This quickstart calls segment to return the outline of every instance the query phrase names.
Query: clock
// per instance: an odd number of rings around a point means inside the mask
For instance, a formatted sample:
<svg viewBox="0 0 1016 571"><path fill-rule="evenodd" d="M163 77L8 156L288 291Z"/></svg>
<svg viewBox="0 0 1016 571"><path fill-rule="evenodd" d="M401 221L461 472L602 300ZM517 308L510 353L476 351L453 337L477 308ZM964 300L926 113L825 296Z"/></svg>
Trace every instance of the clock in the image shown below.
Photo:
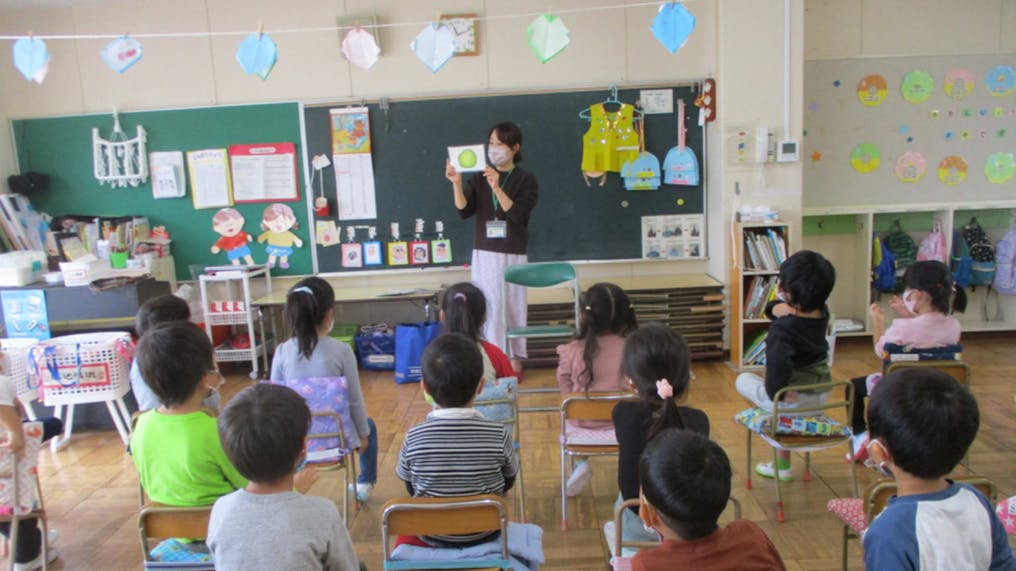
<svg viewBox="0 0 1016 571"><path fill-rule="evenodd" d="M454 34L455 56L470 56L478 54L477 28L476 14L447 14L440 17L440 21L447 26Z"/></svg>

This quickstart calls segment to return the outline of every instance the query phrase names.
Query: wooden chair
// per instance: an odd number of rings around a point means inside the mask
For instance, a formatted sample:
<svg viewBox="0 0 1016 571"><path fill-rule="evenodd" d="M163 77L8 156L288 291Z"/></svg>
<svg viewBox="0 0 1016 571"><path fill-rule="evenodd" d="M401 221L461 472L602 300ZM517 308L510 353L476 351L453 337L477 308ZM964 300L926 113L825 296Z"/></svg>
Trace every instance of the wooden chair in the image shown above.
<svg viewBox="0 0 1016 571"><path fill-rule="evenodd" d="M43 571L47 570L48 536L48 522L40 483L36 469L37 455L41 446L42 426L40 422L34 421L23 424L25 444L22 458L18 458L7 449L0 453L0 504L6 513L0 516L0 522L10 523L9 539L7 538L9 570L13 571L15 564L15 553L17 546L19 521L34 518L41 522L41 541L42 567Z"/></svg>
<svg viewBox="0 0 1016 571"><path fill-rule="evenodd" d="M615 506L614 513L614 538L607 538L612 544L611 556L610 564L613 571L627 571L631 569L631 558L623 555L623 548L648 549L658 547L661 542L647 541L637 541L631 540L627 541L623 540L623 513L624 509L640 507L640 499L629 499ZM741 502L731 495L729 502L734 508L734 519L741 519Z"/></svg>
<svg viewBox="0 0 1016 571"><path fill-rule="evenodd" d="M515 451L518 456L518 471L514 485L518 495L518 514L520 522L526 523L525 494L521 448L518 402L517 393L517 379L513 377L498 378L492 383L487 383L479 396L474 400L473 407L481 413L485 418L499 422L507 426L511 426Z"/></svg>
<svg viewBox="0 0 1016 571"><path fill-rule="evenodd" d="M513 358L511 339L539 339L568 338L574 335L579 322L580 307L580 287L576 270L572 264L563 262L520 264L510 266L505 270L502 287L502 307L498 309L502 314L506 330L505 335L508 358ZM513 285L529 288L543 288L558 287L566 283L571 291L574 310L574 317L571 324L542 325L530 325L512 328L508 320L508 287ZM520 394L551 393L558 393L558 388L521 389ZM557 410L553 407L522 407L520 412L552 412Z"/></svg>
<svg viewBox="0 0 1016 571"><path fill-rule="evenodd" d="M151 547L150 540L162 540L172 538L207 538L209 520L212 506L188 507L175 507L152 503L145 506L138 515L138 524L145 569L170 569L215 570L212 562L180 562L168 561L162 562L152 560L150 553Z"/></svg>
<svg viewBox="0 0 1016 571"><path fill-rule="evenodd" d="M412 569L511 569L508 549L507 508L503 499L495 495L478 495L455 498L414 498L394 499L385 503L382 514L382 540L384 548L384 570L389 571ZM418 560L393 560L391 542L393 536L406 535L451 535L475 533L485 531L500 531L500 557L446 561Z"/></svg>
<svg viewBox="0 0 1016 571"><path fill-rule="evenodd" d="M836 382L786 387L778 391L774 397L772 419L779 419L783 410L787 416L826 416L829 412L847 409L847 419L851 418L854 402L854 391L852 383L848 381L834 381ZM805 467L803 479L806 483L811 480L810 467L810 453L834 447L843 444L847 444L849 461L854 494L858 493L856 466L854 461L849 428L843 435L820 436L779 434L777 430L779 422L769 422L766 429L757 434L773 448L773 467L777 468L778 450L803 452L805 456ZM785 394L792 391L828 391L829 397L827 401L821 404L807 407L781 408L782 400ZM747 428L746 488L751 490L753 469L751 455L753 429ZM777 494L777 520L782 523L785 519L781 482L777 473L774 478ZM845 394L844 400L836 400L835 395Z"/></svg>
<svg viewBox="0 0 1016 571"><path fill-rule="evenodd" d="M841 561L843 570L846 571L848 564L848 540L860 537L872 522L886 507L890 499L896 495L897 486L894 480L886 478L875 482L868 487L863 496L856 498L845 498L829 500L826 508L841 520L843 525ZM977 489L993 502L997 496L997 488L991 480L978 476L952 476L951 479L957 483L967 484Z"/></svg>
<svg viewBox="0 0 1016 571"><path fill-rule="evenodd" d="M576 457L610 456L618 454L619 448L615 437L612 442L594 443L578 442L574 435L568 433L568 421L612 421L612 412L618 402L635 398L632 393L572 393L565 396L560 407L561 423L560 442L561 510L562 514L561 529L567 532L567 499L566 486L569 470L566 469L566 457L573 471Z"/></svg>

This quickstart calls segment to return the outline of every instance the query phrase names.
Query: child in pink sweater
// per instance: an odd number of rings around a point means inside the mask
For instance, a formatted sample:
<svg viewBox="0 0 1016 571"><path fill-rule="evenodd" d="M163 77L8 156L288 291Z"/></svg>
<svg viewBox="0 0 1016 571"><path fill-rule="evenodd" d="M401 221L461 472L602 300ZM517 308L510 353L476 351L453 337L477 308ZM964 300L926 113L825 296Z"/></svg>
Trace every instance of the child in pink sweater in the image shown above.
<svg viewBox="0 0 1016 571"><path fill-rule="evenodd" d="M629 390L628 384L621 372L621 362L625 337L637 328L636 318L629 298L622 288L612 283L598 283L591 286L583 295L583 304L580 316L579 328L573 341L558 346L559 363L557 371L557 381L562 394L585 392L623 392ZM589 467L584 461L577 464L567 484L567 495L572 496L580 494L592 476Z"/></svg>

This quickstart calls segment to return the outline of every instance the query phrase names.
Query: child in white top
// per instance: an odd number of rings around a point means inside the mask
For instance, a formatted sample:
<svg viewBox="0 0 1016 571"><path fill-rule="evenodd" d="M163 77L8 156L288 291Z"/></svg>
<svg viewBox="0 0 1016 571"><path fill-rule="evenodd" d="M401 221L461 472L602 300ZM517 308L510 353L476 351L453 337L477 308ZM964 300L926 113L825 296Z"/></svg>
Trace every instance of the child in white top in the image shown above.
<svg viewBox="0 0 1016 571"><path fill-rule="evenodd" d="M347 344L328 336L334 321L334 290L324 279L309 276L299 282L288 292L285 310L288 323L294 337L284 342L277 348L273 359L271 381L285 381L314 378L345 377L348 388L349 412L356 429L355 433L346 435L349 445L360 453L360 472L355 487L358 501L365 502L377 479L377 438L375 422L367 414L360 384L355 356Z"/></svg>

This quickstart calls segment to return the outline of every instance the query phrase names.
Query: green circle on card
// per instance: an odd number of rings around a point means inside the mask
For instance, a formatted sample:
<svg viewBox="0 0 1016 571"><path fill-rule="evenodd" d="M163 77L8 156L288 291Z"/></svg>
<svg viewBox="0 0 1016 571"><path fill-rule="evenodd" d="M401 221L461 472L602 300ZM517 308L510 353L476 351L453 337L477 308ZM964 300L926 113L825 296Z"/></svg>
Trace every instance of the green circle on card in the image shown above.
<svg viewBox="0 0 1016 571"><path fill-rule="evenodd" d="M989 155L986 160L984 170L986 178L991 182L997 184L1001 184L1010 180L1016 173L1016 159L1012 153L1002 152L996 152Z"/></svg>
<svg viewBox="0 0 1016 571"><path fill-rule="evenodd" d="M459 154L458 161L460 165L466 168L471 168L477 165L477 160L476 153L472 149L466 149Z"/></svg>

